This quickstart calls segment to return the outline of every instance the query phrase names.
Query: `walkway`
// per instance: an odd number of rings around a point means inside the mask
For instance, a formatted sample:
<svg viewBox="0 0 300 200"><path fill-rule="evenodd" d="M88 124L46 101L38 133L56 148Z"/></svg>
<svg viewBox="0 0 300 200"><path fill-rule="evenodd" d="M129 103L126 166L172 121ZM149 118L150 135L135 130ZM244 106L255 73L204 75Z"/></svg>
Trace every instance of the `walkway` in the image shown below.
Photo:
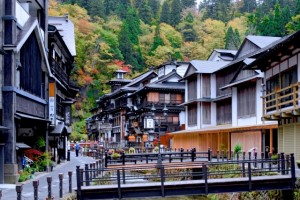
<svg viewBox="0 0 300 200"><path fill-rule="evenodd" d="M61 199L59 197L59 181L58 174L62 172L64 176L63 179L63 195L67 194L69 191L69 180L68 171L72 171L73 175L72 176L72 192L77 187L76 182L76 166L84 167L84 164L96 162L93 158L89 157L84 157L82 156L76 157L74 152L71 152L71 157L70 161L66 161L55 167L52 172L45 173L47 172L38 173L35 178L22 183L23 185L22 200L32 200L34 195L33 190L33 180L39 180L39 185L38 189L39 193L39 199L44 200L46 199L48 190L47 177L50 176L52 177L52 195L55 200ZM0 190L2 190L2 200L13 200L17 199L16 185L12 184L0 184Z"/></svg>

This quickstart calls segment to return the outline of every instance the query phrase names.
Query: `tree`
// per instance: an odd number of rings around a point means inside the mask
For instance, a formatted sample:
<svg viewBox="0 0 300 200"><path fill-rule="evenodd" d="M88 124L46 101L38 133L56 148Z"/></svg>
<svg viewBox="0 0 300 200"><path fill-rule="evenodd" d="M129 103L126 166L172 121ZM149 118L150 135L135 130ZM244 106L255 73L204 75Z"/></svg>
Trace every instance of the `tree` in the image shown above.
<svg viewBox="0 0 300 200"><path fill-rule="evenodd" d="M152 14L150 6L148 5L146 0L141 0L142 3L138 9L140 19L145 23L148 24L150 24L152 20Z"/></svg>
<svg viewBox="0 0 300 200"><path fill-rule="evenodd" d="M128 28L128 29L129 38L132 44L138 45L138 37L141 33L140 25L140 21L137 13L135 9L134 8L130 8L128 11L126 18L124 21L124 23Z"/></svg>
<svg viewBox="0 0 300 200"><path fill-rule="evenodd" d="M290 35L291 34L299 30L300 30L300 15L295 15L297 16L292 17L292 21L289 22L286 26L287 31Z"/></svg>
<svg viewBox="0 0 300 200"><path fill-rule="evenodd" d="M245 13L243 12L252 13L257 7L257 5L256 0L243 0L242 3L242 7L240 8L240 12Z"/></svg>
<svg viewBox="0 0 300 200"><path fill-rule="evenodd" d="M181 2L183 9L195 7L196 5L196 1L194 0L181 0Z"/></svg>
<svg viewBox="0 0 300 200"><path fill-rule="evenodd" d="M239 33L237 29L236 28L234 32L233 29L231 26L227 29L225 41L225 49L233 50L237 50L239 47L241 43Z"/></svg>
<svg viewBox="0 0 300 200"><path fill-rule="evenodd" d="M158 14L160 7L160 1L158 0L150 0L149 2L148 0L148 4L150 7L152 12L152 16L155 18L159 17L158 16Z"/></svg>
<svg viewBox="0 0 300 200"><path fill-rule="evenodd" d="M154 39L151 50L150 49L149 55L153 55L151 56L155 55L153 53L157 48L159 46L164 46L163 40L161 39L160 34L160 27L161 26L157 25L155 30L155 34Z"/></svg>
<svg viewBox="0 0 300 200"><path fill-rule="evenodd" d="M172 25L174 28L181 20L181 16L182 6L180 0L173 0L170 7L171 7L170 12L169 21L171 26Z"/></svg>
<svg viewBox="0 0 300 200"><path fill-rule="evenodd" d="M194 29L193 26L194 18L191 12L189 12L185 18L184 22L184 26L181 31L182 35L183 35L184 41L188 42L195 41L196 41L197 37L197 33Z"/></svg>
<svg viewBox="0 0 300 200"><path fill-rule="evenodd" d="M169 5L167 1L164 1L163 5L162 6L162 10L160 16L160 23L165 23L169 24L170 22L170 17L169 19L170 13Z"/></svg>

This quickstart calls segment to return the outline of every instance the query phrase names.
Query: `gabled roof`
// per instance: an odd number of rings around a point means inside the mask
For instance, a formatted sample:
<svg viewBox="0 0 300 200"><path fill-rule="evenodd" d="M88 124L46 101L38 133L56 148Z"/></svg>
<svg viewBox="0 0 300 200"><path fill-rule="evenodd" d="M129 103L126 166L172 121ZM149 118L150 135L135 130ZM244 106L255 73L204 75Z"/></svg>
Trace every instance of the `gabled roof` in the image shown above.
<svg viewBox="0 0 300 200"><path fill-rule="evenodd" d="M244 40L241 45L236 54L234 60L247 56L248 54L252 54L258 50L263 48L267 46L280 39L280 37L261 36L250 35L248 35ZM247 45L249 42L253 44L257 48L252 47L249 49L247 49ZM243 53L244 54L240 55L242 51Z"/></svg>
<svg viewBox="0 0 300 200"><path fill-rule="evenodd" d="M247 39L258 46L260 48L261 48L265 47L279 39L281 38L279 37L275 37L265 36L261 36L249 35L245 38Z"/></svg>
<svg viewBox="0 0 300 200"><path fill-rule="evenodd" d="M69 51L71 52L72 56L76 56L75 37L75 30L74 25L67 15L63 16L48 16L48 23L49 25L53 25L58 29L60 34L68 47Z"/></svg>
<svg viewBox="0 0 300 200"><path fill-rule="evenodd" d="M278 40L271 44L263 48L258 51L257 51L255 55L260 55L258 56L257 56L256 60L252 62L247 66L245 68L251 69L255 69L258 67L256 66L258 62L264 59L268 56L272 55L273 52L279 48L281 48L286 44L287 44L292 41L296 38L300 39L300 31L298 31L294 33L281 38L282 39Z"/></svg>
<svg viewBox="0 0 300 200"><path fill-rule="evenodd" d="M158 78L159 79L153 82L154 83L165 82L171 79L172 78L178 78L178 80L182 78L176 71L177 70L172 70L172 72L167 74L167 75L162 76Z"/></svg>
<svg viewBox="0 0 300 200"><path fill-rule="evenodd" d="M132 81L126 85L118 89L113 92L106 94L99 98L99 103L100 99L103 99L107 97L111 97L118 94L122 92L130 92L135 91L139 88L138 85L139 83L153 75L157 76L156 72L153 69L149 71L136 77L137 78L132 79Z"/></svg>
<svg viewBox="0 0 300 200"><path fill-rule="evenodd" d="M183 79L185 79L192 75L202 73L210 74L215 72L223 67L229 63L230 62L220 61L215 61L197 60L192 60L187 70L186 71L185 76L184 74Z"/></svg>

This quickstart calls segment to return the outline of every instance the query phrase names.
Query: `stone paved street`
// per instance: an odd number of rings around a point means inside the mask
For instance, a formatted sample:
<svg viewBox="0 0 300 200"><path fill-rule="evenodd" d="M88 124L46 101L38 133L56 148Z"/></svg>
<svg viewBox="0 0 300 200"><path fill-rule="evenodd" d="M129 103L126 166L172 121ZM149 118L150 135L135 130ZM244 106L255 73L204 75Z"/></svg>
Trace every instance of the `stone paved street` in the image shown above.
<svg viewBox="0 0 300 200"><path fill-rule="evenodd" d="M63 178L63 193L64 195L68 194L69 190L69 182L68 171L73 171L72 180L72 184L73 192L76 187L76 166L84 167L84 164L96 162L93 158L89 157L80 156L76 157L74 152L71 152L71 157L70 161L66 161L54 167L53 171L48 173L44 172L37 174L34 178L23 183L22 200L33 200L33 180L39 180L39 189L38 187L39 195L39 200L45 200L47 196L47 192L48 186L47 181L47 177L50 176L52 177L52 195L55 200L59 199L59 179L58 177L59 173L63 173L64 177ZM16 200L17 198L16 190L15 189L16 185L12 184L0 184L0 190L2 190L2 200Z"/></svg>

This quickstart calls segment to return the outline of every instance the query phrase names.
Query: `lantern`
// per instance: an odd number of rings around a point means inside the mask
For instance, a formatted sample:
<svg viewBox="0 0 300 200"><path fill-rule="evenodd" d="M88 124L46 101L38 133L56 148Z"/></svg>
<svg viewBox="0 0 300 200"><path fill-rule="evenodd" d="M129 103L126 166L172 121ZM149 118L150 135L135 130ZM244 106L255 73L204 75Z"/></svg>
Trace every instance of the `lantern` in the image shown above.
<svg viewBox="0 0 300 200"><path fill-rule="evenodd" d="M131 142L135 142L135 137L136 136L132 135L128 137L128 140Z"/></svg>
<svg viewBox="0 0 300 200"><path fill-rule="evenodd" d="M145 133L142 137L142 139L144 142L148 141L148 135L146 134Z"/></svg>

